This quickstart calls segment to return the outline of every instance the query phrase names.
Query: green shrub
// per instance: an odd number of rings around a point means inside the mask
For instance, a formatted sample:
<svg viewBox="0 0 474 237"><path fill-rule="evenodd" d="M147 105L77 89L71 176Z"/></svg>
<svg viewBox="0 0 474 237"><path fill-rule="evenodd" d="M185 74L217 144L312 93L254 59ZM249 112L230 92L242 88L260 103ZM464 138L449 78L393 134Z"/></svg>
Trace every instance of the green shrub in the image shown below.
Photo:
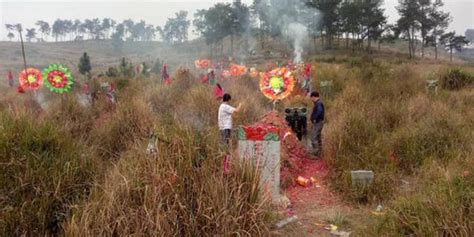
<svg viewBox="0 0 474 237"><path fill-rule="evenodd" d="M474 82L474 76L460 68L451 68L444 72L440 75L441 85L442 88L450 90L458 90L465 87L473 84Z"/></svg>
<svg viewBox="0 0 474 237"><path fill-rule="evenodd" d="M108 77L118 77L120 74L119 70L115 67L109 67L105 74Z"/></svg>

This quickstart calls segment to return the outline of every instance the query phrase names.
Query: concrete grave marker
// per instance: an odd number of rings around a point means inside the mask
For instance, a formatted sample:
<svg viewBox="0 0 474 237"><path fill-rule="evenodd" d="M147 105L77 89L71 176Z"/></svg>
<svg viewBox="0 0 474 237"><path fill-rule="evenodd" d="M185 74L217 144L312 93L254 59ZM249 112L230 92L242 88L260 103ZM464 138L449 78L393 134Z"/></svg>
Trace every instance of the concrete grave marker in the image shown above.
<svg viewBox="0 0 474 237"><path fill-rule="evenodd" d="M238 145L239 157L241 162L246 161L250 161L257 168L260 173L261 184L264 192L269 193L274 203L281 201L280 200L280 144L279 129L275 127L262 125L257 125L253 126L245 126L239 128L238 135L239 140Z"/></svg>
<svg viewBox="0 0 474 237"><path fill-rule="evenodd" d="M427 80L426 83L426 89L428 93L432 93L437 94L438 92L438 80Z"/></svg>
<svg viewBox="0 0 474 237"><path fill-rule="evenodd" d="M365 187L370 186L373 182L374 177L374 173L373 171L361 170L357 170L355 171L351 171L352 185L354 186L358 186Z"/></svg>
<svg viewBox="0 0 474 237"><path fill-rule="evenodd" d="M322 95L327 97L328 96L332 95L333 83L333 81L321 81L320 83L321 91Z"/></svg>

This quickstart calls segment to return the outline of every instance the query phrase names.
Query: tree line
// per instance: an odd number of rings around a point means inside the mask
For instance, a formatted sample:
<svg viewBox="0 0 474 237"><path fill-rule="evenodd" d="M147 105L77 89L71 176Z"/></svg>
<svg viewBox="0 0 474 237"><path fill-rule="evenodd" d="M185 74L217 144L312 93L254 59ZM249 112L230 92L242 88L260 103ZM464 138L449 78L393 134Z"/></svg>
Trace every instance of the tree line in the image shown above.
<svg viewBox="0 0 474 237"><path fill-rule="evenodd" d="M75 41L88 39L91 40L102 40L111 39L119 41L151 41L156 39L158 33L163 40L170 42L183 42L188 40L188 29L191 23L187 19L187 11L179 11L174 18L169 18L164 27L156 26L149 24L142 20L135 22L130 19L118 22L110 18L99 19L99 18L80 20L67 20L57 19L51 24L42 20L37 21L34 28L25 28L26 32L25 36L26 40L30 42L34 40L40 41L46 41L51 38L55 41ZM23 28L21 24L4 24L8 31L7 36L11 41Z"/></svg>
<svg viewBox="0 0 474 237"><path fill-rule="evenodd" d="M447 32L447 28L452 20L450 14L442 10L443 4L442 0L400 0L396 8L399 14L399 18L395 24L387 24L387 17L384 13L383 0L254 0L251 5L244 4L239 0L235 0L231 3L218 3L207 9L201 9L196 12L192 21L194 32L204 39L211 49L223 48L223 39L230 38L231 44L231 54L233 54L235 39L253 37L259 40L261 48L265 48L266 43L270 38L285 37L285 26L289 22L298 22L305 26L309 35L316 45L316 39L320 38L323 49L331 49L343 47L371 51L373 43L393 42L398 39L408 41L408 50L410 57L415 57L417 49L421 47L421 57L425 56L425 47L434 47L436 59L440 48L448 49L451 53L455 50L459 50L468 42L464 36L457 35L453 32ZM186 11L179 11L175 16L168 19L164 26L153 26L142 20L138 22L129 19L119 23L110 18L78 20L57 20L51 25L43 20L36 23L37 28L26 28L26 39L30 41L36 38L42 41L51 36L54 40L112 39L116 44L125 41L147 41L156 40L158 35L166 43L181 43L188 40L188 34L191 22ZM7 25L9 39L14 39L15 25Z"/></svg>

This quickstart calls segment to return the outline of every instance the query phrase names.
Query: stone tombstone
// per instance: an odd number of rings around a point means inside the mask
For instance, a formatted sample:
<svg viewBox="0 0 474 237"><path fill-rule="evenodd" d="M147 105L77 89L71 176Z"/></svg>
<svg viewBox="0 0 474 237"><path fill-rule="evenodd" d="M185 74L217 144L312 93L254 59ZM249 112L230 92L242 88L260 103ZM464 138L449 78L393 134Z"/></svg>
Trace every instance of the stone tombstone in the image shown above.
<svg viewBox="0 0 474 237"><path fill-rule="evenodd" d="M426 89L428 93L432 93L437 94L438 92L438 80L427 80L426 83Z"/></svg>
<svg viewBox="0 0 474 237"><path fill-rule="evenodd" d="M263 191L271 196L272 202L277 203L280 199L280 144L279 129L273 126L261 125L255 125L251 126L243 126L238 129L238 149L240 162L249 161L255 166L260 174L261 183L261 187L263 187Z"/></svg>
<svg viewBox="0 0 474 237"><path fill-rule="evenodd" d="M333 81L321 81L320 83L321 91L323 96L328 96L332 95L333 83Z"/></svg>
<svg viewBox="0 0 474 237"><path fill-rule="evenodd" d="M361 170L357 170L355 171L351 171L352 184L353 186L366 187L370 186L373 182L374 177L374 173L373 171Z"/></svg>

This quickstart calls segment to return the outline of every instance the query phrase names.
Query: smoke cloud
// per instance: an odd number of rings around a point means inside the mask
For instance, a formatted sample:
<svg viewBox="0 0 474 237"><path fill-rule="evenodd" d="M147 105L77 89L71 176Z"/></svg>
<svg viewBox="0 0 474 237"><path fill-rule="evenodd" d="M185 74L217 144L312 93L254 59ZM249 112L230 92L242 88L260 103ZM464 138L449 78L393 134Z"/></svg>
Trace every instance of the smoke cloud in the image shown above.
<svg viewBox="0 0 474 237"><path fill-rule="evenodd" d="M301 63L302 61L302 54L304 50L304 47L308 45L308 41L309 35L307 27L300 23L296 22L293 22L288 24L287 29L285 32L287 33L287 37L292 40L293 44L294 54L294 62L297 63Z"/></svg>
<svg viewBox="0 0 474 237"><path fill-rule="evenodd" d="M35 93L33 97L34 99L38 104L41 108L41 109L46 110L49 106L49 104L44 95L43 92L39 91Z"/></svg>
<svg viewBox="0 0 474 237"><path fill-rule="evenodd" d="M320 17L320 13L317 9L306 6L304 1L290 0L261 0L258 5L257 8L261 10L271 23L271 29L273 32L278 31L287 39L292 46L294 51L294 57L293 59L295 63L301 63L303 60L302 56L305 48L308 46L309 40L309 32L307 24L310 22L312 27L317 26Z"/></svg>

